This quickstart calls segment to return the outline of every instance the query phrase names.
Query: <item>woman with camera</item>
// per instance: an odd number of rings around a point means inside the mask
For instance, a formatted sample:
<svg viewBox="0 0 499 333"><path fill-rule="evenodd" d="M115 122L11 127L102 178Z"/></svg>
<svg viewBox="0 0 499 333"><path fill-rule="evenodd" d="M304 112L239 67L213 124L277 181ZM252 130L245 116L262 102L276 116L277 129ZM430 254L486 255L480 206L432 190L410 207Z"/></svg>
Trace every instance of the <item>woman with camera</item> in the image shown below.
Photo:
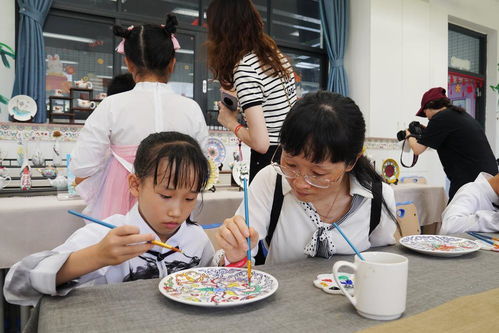
<svg viewBox="0 0 499 333"><path fill-rule="evenodd" d="M235 92L245 116L248 127L244 127L237 121L237 112L230 111L223 103L219 103L219 112L218 121L225 127L234 132L237 137L251 148L250 175L250 183L259 170L270 164L270 160L278 145L279 132L285 117L296 100L295 82L292 67L270 36L264 33L263 22L256 8L250 0L213 0L210 4L207 11L208 33L207 47L208 55L208 63L215 79L219 80L223 89Z"/></svg>
<svg viewBox="0 0 499 333"><path fill-rule="evenodd" d="M428 126L423 129L419 137L414 135L414 130L406 130L406 137L415 155L419 155L425 151L428 146L436 150L450 183L449 202L461 186L469 182L473 182L482 171L495 176L498 172L498 166L490 145L480 124L463 109L452 104L445 94L446 90L440 86L429 90L423 95L420 108L416 115L429 118Z"/></svg>

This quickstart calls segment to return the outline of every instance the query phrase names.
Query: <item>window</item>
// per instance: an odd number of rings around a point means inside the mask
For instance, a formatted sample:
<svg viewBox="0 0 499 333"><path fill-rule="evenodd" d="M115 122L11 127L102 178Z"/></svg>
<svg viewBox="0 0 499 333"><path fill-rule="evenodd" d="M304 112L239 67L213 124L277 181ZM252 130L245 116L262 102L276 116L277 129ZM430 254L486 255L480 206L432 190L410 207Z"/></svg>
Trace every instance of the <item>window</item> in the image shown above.
<svg viewBox="0 0 499 333"><path fill-rule="evenodd" d="M284 49L283 51L290 60L294 70L298 97L299 97L310 92L315 92L321 88L320 81L321 83L321 57L314 55L290 51L289 52Z"/></svg>
<svg viewBox="0 0 499 333"><path fill-rule="evenodd" d="M182 22L187 24L196 26L199 25L199 0L128 0L126 1L122 1L121 7L123 12L134 14L161 18L162 23L166 18L167 13L171 13L175 14L179 22Z"/></svg>
<svg viewBox="0 0 499 333"><path fill-rule="evenodd" d="M100 23L93 21L54 15L48 15L44 28L43 36L45 41L46 61L47 66L46 77L46 84L47 96L53 95L56 89L61 89L64 94L69 94L69 89L74 81L82 79L92 82L95 95L106 91L106 87L113 76L113 36L110 24Z"/></svg>
<svg viewBox="0 0 499 333"><path fill-rule="evenodd" d="M275 39L295 43L312 47L322 48L322 36L320 16L319 3L317 0L272 0L272 11L271 34Z"/></svg>

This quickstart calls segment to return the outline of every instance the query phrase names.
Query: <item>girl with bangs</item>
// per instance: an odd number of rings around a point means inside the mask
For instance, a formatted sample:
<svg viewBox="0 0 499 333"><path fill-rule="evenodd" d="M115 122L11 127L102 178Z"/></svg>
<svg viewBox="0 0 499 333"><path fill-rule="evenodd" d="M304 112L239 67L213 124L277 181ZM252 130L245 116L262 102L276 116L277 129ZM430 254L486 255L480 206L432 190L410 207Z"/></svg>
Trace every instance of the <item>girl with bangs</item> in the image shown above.
<svg viewBox="0 0 499 333"><path fill-rule="evenodd" d="M141 279L160 278L177 271L198 266L208 266L211 262L214 252L213 246L200 226L190 221L190 215L196 205L197 196L205 186L209 175L208 162L196 140L187 135L176 132L163 132L150 135L140 143L134 165L134 173L128 176L129 190L138 201L126 215L114 215L104 220L118 227L110 229L94 223L88 224L71 235L65 243L50 251L45 251L28 256L13 266L6 277L5 296L9 302L21 305L35 305L42 294L65 296L74 288L80 286L117 283ZM182 250L177 252L148 243L154 239L158 239Z"/></svg>
<svg viewBox="0 0 499 333"><path fill-rule="evenodd" d="M212 0L207 10L208 34L207 48L208 52L208 65L213 74L214 79L219 80L222 88L231 94L237 95L240 106L245 115L247 128L238 123L237 112L232 112L220 102L218 121L225 127L234 132L237 137L251 148L250 173L250 183L259 170L270 164L270 160L277 148L281 126L286 116L297 97L293 69L288 61L278 48L274 40L264 32L263 21L253 3L249 0Z"/></svg>
<svg viewBox="0 0 499 333"><path fill-rule="evenodd" d="M219 230L217 238L225 253L224 264L244 260L247 249L246 237L250 235L253 247L260 241L260 255L256 259L257 263L282 263L309 257L320 257L329 258L335 254L355 254L351 248L331 223L339 224L351 242L361 251L377 246L383 246L395 243L394 234L396 228L394 192L392 188L382 180L362 153L365 137L365 123L361 112L352 99L333 93L321 91L306 96L295 104L285 119L280 135L282 154L280 158L272 157L272 163L258 174L249 188L249 195L251 228L247 229L243 216L244 205L240 206L234 217L227 219ZM262 253L268 252L266 259Z"/></svg>

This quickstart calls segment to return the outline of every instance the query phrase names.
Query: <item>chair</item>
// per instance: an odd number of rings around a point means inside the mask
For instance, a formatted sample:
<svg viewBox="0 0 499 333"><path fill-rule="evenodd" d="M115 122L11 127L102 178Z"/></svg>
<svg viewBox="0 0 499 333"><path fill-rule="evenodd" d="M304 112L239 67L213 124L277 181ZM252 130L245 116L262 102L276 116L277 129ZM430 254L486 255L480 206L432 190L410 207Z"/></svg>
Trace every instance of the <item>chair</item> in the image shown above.
<svg viewBox="0 0 499 333"><path fill-rule="evenodd" d="M223 224L221 223L214 223L216 224L202 225L201 225L211 242L215 250L216 251L221 248L218 243L216 238L216 234L218 230L218 228Z"/></svg>
<svg viewBox="0 0 499 333"><path fill-rule="evenodd" d="M405 184L409 183L414 184L427 184L427 181L425 177L417 176L410 176L406 177L402 177L399 182L399 183L403 183Z"/></svg>
<svg viewBox="0 0 499 333"><path fill-rule="evenodd" d="M396 209L397 220L398 226L394 236L397 241L402 237L410 235L417 235L421 234L421 231L417 214L416 206L411 202L404 202L396 204Z"/></svg>

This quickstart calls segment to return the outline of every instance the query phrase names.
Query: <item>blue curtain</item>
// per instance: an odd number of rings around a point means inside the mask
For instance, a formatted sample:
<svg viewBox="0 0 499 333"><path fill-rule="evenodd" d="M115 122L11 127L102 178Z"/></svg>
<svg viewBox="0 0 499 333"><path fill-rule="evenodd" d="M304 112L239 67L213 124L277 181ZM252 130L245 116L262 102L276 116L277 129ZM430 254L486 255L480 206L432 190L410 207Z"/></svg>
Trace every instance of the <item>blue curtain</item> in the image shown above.
<svg viewBox="0 0 499 333"><path fill-rule="evenodd" d="M46 70L44 41L42 28L49 9L53 0L17 0L20 10L19 33L17 46L16 71L13 95L27 95L33 98L37 104L38 110L33 121L38 123L42 123L46 122L46 103L45 80Z"/></svg>
<svg viewBox="0 0 499 333"><path fill-rule="evenodd" d="M325 42L329 60L329 72L327 90L336 92L347 97L349 93L347 76L343 64L347 36L348 20L349 0L320 0L320 13Z"/></svg>

